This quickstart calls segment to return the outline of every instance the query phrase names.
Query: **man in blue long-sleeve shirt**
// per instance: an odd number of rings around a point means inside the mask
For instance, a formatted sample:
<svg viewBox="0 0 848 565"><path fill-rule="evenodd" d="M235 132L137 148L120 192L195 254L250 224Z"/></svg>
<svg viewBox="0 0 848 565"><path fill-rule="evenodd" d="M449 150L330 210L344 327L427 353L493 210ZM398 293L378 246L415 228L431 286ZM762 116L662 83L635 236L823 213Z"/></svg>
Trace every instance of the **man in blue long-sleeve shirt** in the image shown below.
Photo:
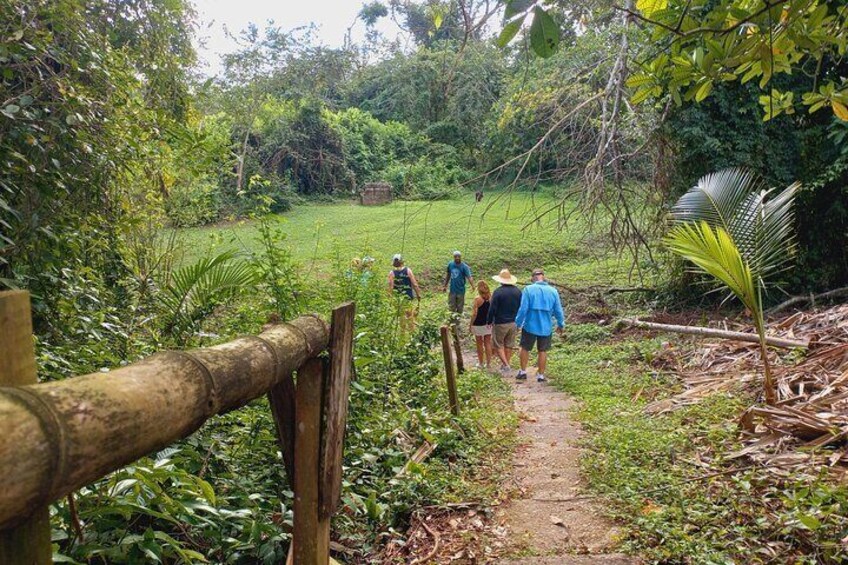
<svg viewBox="0 0 848 565"><path fill-rule="evenodd" d="M529 353L536 344L538 352L538 363L537 382L546 381L544 373L546 368L547 352L551 346L553 329L552 318L556 318L557 326L557 333L561 333L564 326L564 315L559 293L545 281L543 269L535 269L533 273L533 283L524 289L519 310L516 316L516 326L522 330L520 341L520 348L519 359L521 368L516 376L516 380L526 380L527 376L526 370L529 359Z"/></svg>

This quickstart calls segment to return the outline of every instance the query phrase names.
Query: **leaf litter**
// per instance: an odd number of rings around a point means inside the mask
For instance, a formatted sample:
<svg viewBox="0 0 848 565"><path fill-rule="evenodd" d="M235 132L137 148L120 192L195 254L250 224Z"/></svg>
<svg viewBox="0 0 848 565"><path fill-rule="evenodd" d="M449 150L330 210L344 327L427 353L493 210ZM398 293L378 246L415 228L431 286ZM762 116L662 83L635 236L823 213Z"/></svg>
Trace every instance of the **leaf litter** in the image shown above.
<svg viewBox="0 0 848 565"><path fill-rule="evenodd" d="M789 467L817 465L831 467L848 465L848 304L831 308L797 312L773 321L768 326L768 335L810 341L808 352L770 350L770 359L773 363L778 401L772 406L759 401L747 409L739 419L743 448L727 455L728 459L747 458L753 462L784 471ZM664 342L662 350L651 360L651 366L678 375L685 390L674 396L652 402L646 406L645 412L659 414L696 403L713 394L745 391L757 394L762 392L762 371L758 345L727 340L710 340L693 349L675 348ZM724 323L724 329L751 330L738 324Z"/></svg>

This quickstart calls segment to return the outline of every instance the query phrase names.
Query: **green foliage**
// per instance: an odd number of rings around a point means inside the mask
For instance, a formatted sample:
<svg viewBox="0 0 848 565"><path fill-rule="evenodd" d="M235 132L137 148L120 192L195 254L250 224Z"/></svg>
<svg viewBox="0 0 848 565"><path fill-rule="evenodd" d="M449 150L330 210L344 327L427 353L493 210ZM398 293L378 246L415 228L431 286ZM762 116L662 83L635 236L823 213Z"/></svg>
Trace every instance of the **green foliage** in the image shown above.
<svg viewBox="0 0 848 565"><path fill-rule="evenodd" d="M325 111L324 117L341 136L345 160L359 183L381 179L381 174L392 164L405 161L427 153L430 148L430 142L424 135L414 133L409 126L403 123L391 121L383 123L368 113L356 108L349 108L338 112Z"/></svg>
<svg viewBox="0 0 848 565"><path fill-rule="evenodd" d="M718 226L714 228L708 223L703 221L681 223L671 230L664 241L671 251L692 262L700 269L718 280L750 310L758 315L761 311L760 297L751 268L742 255L739 248L724 227Z"/></svg>
<svg viewBox="0 0 848 565"><path fill-rule="evenodd" d="M848 91L845 72L840 60L848 45L848 12L841 3L813 0L801 0L783 3L723 1L717 2L672 0L668 2L645 2L638 7L649 24L650 44L668 45L667 50L648 59L641 72L630 78L629 85L636 88L635 99L642 100L666 91L676 102L704 100L718 83L730 81L745 83L758 79L760 89L771 87L761 99L766 121L783 113L794 114L795 106L803 103L811 113L827 106L840 120L848 120ZM783 92L772 86L774 79L782 74L798 74L809 67L811 71L803 96L796 97L793 92Z"/></svg>
<svg viewBox="0 0 848 565"><path fill-rule="evenodd" d="M382 122L394 121L406 123L413 131L422 133L435 142L453 146L470 161L478 159L479 148L485 139L485 123L499 94L506 64L504 56L492 47L481 42L472 42L461 52L451 43L437 44L409 55L400 53L364 69L353 78L348 87L347 103L370 113Z"/></svg>
<svg viewBox="0 0 848 565"><path fill-rule="evenodd" d="M168 198L164 204L164 211L171 224L176 227L189 227L211 223L218 218L219 208L217 186L208 181L202 181L179 186L171 191Z"/></svg>
<svg viewBox="0 0 848 565"><path fill-rule="evenodd" d="M796 563L839 562L848 558L843 543L848 488L816 475L792 475L776 483L769 469L752 469L704 478L713 472L701 466L706 462L717 472L730 469L733 464L723 456L739 448L735 418L748 404L749 398L717 393L695 404L659 415L646 414L645 405L678 392L680 382L673 376L643 364L664 354L657 340L644 342L624 341L555 347L548 360L553 384L581 400L577 414L588 434L581 466L592 489L611 503L611 515L622 523L625 548L650 562L669 563L791 562Z"/></svg>
<svg viewBox="0 0 848 565"><path fill-rule="evenodd" d="M498 44L503 47L507 45L515 36L521 28L528 15L532 13L532 18L528 32L530 40L530 45L535 54L544 58L552 56L557 50L560 40L560 27L543 3L535 0L506 0L505 5L503 29L498 38Z"/></svg>
<svg viewBox="0 0 848 565"><path fill-rule="evenodd" d="M273 227L269 221L263 219L259 224L257 241L259 244L257 252L252 253L251 260L259 282L265 293L271 301L273 310L283 320L293 319L302 309L302 305L306 303L307 297L303 296L306 286L300 276L299 271L300 266L293 260L291 251L286 244L286 234L280 226Z"/></svg>
<svg viewBox="0 0 848 565"><path fill-rule="evenodd" d="M501 90L501 94L487 120L487 130L484 145L488 154L484 165L490 169L506 165L504 173L513 175L526 162L525 173L534 175L541 180L564 180L578 190L582 181L579 174L582 164L590 161L596 156L601 125L598 119L599 106L590 101L606 88L615 56L615 29L589 29L572 39L567 49L562 49L548 58L518 59ZM626 120L619 126L617 137L622 146L637 148L646 142L650 120ZM648 178L652 169L644 156L637 153L620 164L625 175L632 179Z"/></svg>
<svg viewBox="0 0 848 565"><path fill-rule="evenodd" d="M350 267L337 263L313 294L281 297L291 315L353 299L357 302L355 357L357 376L352 385L344 467L343 506L332 528L343 544L364 551L377 550L377 533L390 528L402 529L410 513L419 505L491 496L494 483L474 478L474 470L484 460L493 464L492 473L501 472L509 460L493 456L510 445L518 418L512 413L509 387L497 376L476 372L465 375L459 391L464 410L461 418L454 420L448 409L440 358L434 351L444 313L424 315L414 336L403 336L399 330L399 299L385 291L385 279L372 272L371 261L356 261ZM66 504L56 505L54 538L58 553L81 562L103 559L115 564L160 559L164 562L276 563L285 558L291 526L292 491L285 476L268 404L264 399L242 409L213 419L196 434L152 458L143 459L75 494L85 540L77 539ZM286 243L277 230L261 225L259 249L252 261L262 274L257 295L241 297L247 310L279 309L273 290L290 291L286 277L297 276ZM425 440L439 442L439 448L427 462L411 467L405 477L396 476L416 447ZM233 311L234 326L215 319L218 329L228 327L227 336L257 331L255 318L239 323ZM228 265L218 255L187 269L193 272L210 265Z"/></svg>
<svg viewBox="0 0 848 565"><path fill-rule="evenodd" d="M703 102L672 110L663 129L664 151L669 157L671 185L687 188L708 172L730 167L742 166L756 172L772 185L788 185L797 179L804 185L796 197L796 222L798 237L798 268L786 276L786 290L793 293L823 290L843 285L848 281L848 259L844 252L848 245L845 231L837 227L845 221L848 204L845 189L848 184L848 146L838 133L846 128L839 120L822 112L811 115L800 113L779 116L763 123L756 101L758 90L753 84L722 83ZM799 97L804 83L798 76L789 80L782 75L774 80L784 89L792 89Z"/></svg>
<svg viewBox="0 0 848 565"><path fill-rule="evenodd" d="M190 37L193 12L182 0L134 3L131 11L123 3L106 0L82 3L75 0L21 2L6 0L0 3L0 89L4 103L0 111L0 232L0 284L5 287L24 287L32 290L36 305L36 325L40 328L51 324L50 315L61 310L63 268L83 269L90 282L110 295L122 293L116 284L123 274L119 240L134 218L147 215L163 190L163 171L155 166L170 138L182 134L188 110L186 67L194 61Z"/></svg>
<svg viewBox="0 0 848 565"><path fill-rule="evenodd" d="M201 322L212 313L215 307L255 284L257 275L247 262L237 259L236 253L228 250L215 256L205 257L191 265L175 270L165 282L160 300L164 308L164 326L166 331L175 337L178 343L184 345L192 333L198 331Z"/></svg>
<svg viewBox="0 0 848 565"><path fill-rule="evenodd" d="M409 163L400 163L394 164L387 168L383 176L393 186L395 194L404 197L429 201L454 197L459 194L459 183L467 180L470 175L464 170L449 166L444 162L439 160L433 161L426 158L421 158L416 161Z"/></svg>
<svg viewBox="0 0 848 565"><path fill-rule="evenodd" d="M757 284L763 285L765 281L781 271L793 256L795 235L793 229L793 209L794 197L800 186L798 182L777 194L772 195L752 173L739 169L727 169L701 178L697 184L679 199L672 209L672 215L677 223L703 222L712 227L721 228L732 240L732 244L738 248L740 256L750 269Z"/></svg>
<svg viewBox="0 0 848 565"><path fill-rule="evenodd" d="M767 201L770 191L762 189L751 173L736 169L728 169L702 178L699 183L679 199L672 211L676 224L663 240L670 250L695 264L698 268L717 279L741 301L751 313L759 338L765 377L765 395L767 402L774 403L776 395L771 377L765 341L763 298L767 279L775 276L792 258L794 247L793 215L792 206L798 184L794 184Z"/></svg>
<svg viewBox="0 0 848 565"><path fill-rule="evenodd" d="M458 183L469 175L460 168L455 151L451 147L434 143L424 135L415 133L405 124L390 121L383 123L368 113L354 108L334 112L313 98L294 103L282 100L268 100L257 115L256 132L251 138L245 174L261 175L264 188L258 191L252 183L238 194L238 199L233 205L238 211L257 210L256 206L248 204L251 194L266 195L274 201L270 211L281 212L289 207L281 204L292 201L286 194L292 189L303 195L350 195L366 181L392 179L396 184L398 195L414 198L450 195Z"/></svg>

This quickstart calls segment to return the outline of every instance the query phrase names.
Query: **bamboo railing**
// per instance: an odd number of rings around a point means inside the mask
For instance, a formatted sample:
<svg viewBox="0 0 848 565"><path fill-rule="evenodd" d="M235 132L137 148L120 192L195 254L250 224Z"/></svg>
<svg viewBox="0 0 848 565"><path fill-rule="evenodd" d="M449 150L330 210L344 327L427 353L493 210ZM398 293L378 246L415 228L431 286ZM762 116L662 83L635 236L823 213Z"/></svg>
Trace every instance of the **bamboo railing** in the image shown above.
<svg viewBox="0 0 848 565"><path fill-rule="evenodd" d="M346 421L349 379L351 375L353 303L334 310L332 328L315 316L305 316L256 335L212 347L183 352L160 352L142 361L107 373L97 373L56 382L0 387L0 473L8 487L0 490L0 562L5 564L50 562L42 557L33 557L27 549L36 538L43 540L43 526L38 527L41 537L28 533L27 523L37 518L41 525L47 505L104 476L193 433L212 416L240 408L263 394L269 394L287 471L295 489L294 564L328 563L329 517L337 508L341 475L341 452ZM22 380L13 378L24 365L34 381L29 298L25 292L0 293L0 335L19 335L0 347L0 385L22 385ZM316 357L329 349L329 360ZM13 352L7 344L14 342L20 345ZM297 387L291 374L298 372Z"/></svg>

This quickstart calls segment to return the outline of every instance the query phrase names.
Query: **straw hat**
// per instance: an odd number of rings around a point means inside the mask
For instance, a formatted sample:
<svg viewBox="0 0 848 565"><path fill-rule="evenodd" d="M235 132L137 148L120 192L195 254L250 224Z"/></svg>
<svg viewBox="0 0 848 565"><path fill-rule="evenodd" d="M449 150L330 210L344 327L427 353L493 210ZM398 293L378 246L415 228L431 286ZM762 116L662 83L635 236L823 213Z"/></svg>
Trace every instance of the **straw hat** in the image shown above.
<svg viewBox="0 0 848 565"><path fill-rule="evenodd" d="M516 284L518 279L510 273L509 269L504 269L500 271L499 275L493 276L492 279L502 284L512 285Z"/></svg>

